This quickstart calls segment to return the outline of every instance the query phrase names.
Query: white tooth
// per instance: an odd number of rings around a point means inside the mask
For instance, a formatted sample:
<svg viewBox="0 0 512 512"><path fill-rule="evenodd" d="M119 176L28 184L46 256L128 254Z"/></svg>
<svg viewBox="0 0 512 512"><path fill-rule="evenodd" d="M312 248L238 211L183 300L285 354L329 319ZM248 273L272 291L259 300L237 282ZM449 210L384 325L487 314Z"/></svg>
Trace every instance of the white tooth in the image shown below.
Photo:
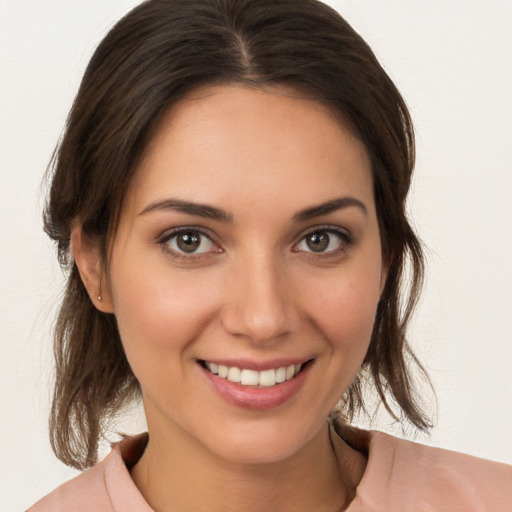
<svg viewBox="0 0 512 512"><path fill-rule="evenodd" d="M259 376L257 371L249 370L244 368L241 372L240 381L242 385L258 385L258 378Z"/></svg>
<svg viewBox="0 0 512 512"><path fill-rule="evenodd" d="M239 368L235 367L230 367L228 372L227 379L230 381L235 383L239 383L241 378L241 371Z"/></svg>
<svg viewBox="0 0 512 512"><path fill-rule="evenodd" d="M205 362L205 364L210 371L210 372L214 374L218 374L219 365L215 363Z"/></svg>
<svg viewBox="0 0 512 512"><path fill-rule="evenodd" d="M295 367L295 375L299 373L300 370L302 365L300 364L296 364Z"/></svg>
<svg viewBox="0 0 512 512"><path fill-rule="evenodd" d="M226 378L228 374L228 366L218 365L218 375L223 378Z"/></svg>
<svg viewBox="0 0 512 512"><path fill-rule="evenodd" d="M259 373L259 384L262 386L271 386L275 385L276 382L275 377L275 372L274 368L269 370L263 371Z"/></svg>
<svg viewBox="0 0 512 512"><path fill-rule="evenodd" d="M295 365L291 365L286 368L286 380L290 380L294 376L295 372Z"/></svg>
<svg viewBox="0 0 512 512"><path fill-rule="evenodd" d="M286 367L281 367L276 370L275 379L275 380L277 383L281 383L285 381L286 379Z"/></svg>

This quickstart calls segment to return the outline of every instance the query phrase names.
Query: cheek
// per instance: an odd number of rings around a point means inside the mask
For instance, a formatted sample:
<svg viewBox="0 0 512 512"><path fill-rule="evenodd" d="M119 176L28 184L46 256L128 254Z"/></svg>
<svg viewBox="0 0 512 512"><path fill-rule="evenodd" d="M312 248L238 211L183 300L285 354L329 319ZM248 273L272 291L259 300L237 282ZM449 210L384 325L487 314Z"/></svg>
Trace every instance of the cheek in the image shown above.
<svg viewBox="0 0 512 512"><path fill-rule="evenodd" d="M124 261L111 271L111 275L114 309L122 341L130 363L139 364L139 361L152 359L158 362L163 358L176 358L177 350L186 355L186 350L215 314L215 294L207 292L210 288L204 280L191 278L184 273L170 271L168 265L154 265L146 271L140 272L134 269L141 268Z"/></svg>
<svg viewBox="0 0 512 512"><path fill-rule="evenodd" d="M333 352L342 352L353 351L363 357L368 347L373 329L378 302L380 298L380 269L362 268L360 269L353 269L349 272L345 268L331 275L324 281L317 279L315 283L316 292L310 295L309 299L311 315L317 326L331 345Z"/></svg>
<svg viewBox="0 0 512 512"><path fill-rule="evenodd" d="M318 404L319 410L332 410L346 391L355 377L363 362L369 346L374 325L377 306L380 296L380 268L373 266L346 265L323 275L317 273L308 277L307 283L304 279L299 286L302 290L314 290L314 293L301 294L304 313L308 312L308 322L303 324L311 338L321 339L318 366L321 370L321 383L324 400L319 399L321 394L315 393L313 401Z"/></svg>
<svg viewBox="0 0 512 512"><path fill-rule="evenodd" d="M333 296L330 306L325 313L325 318L334 337L338 333L345 333L348 338L356 337L362 334L371 334L373 327L377 305L379 297L372 288L366 290L357 283L353 281L349 281L345 286L341 286L338 294Z"/></svg>
<svg viewBox="0 0 512 512"><path fill-rule="evenodd" d="M169 271L169 267L163 268L156 265L146 272L138 272L131 266L120 266L116 269L112 269L113 296L115 313L122 342L128 362L143 391L145 402L158 403L161 407L173 409L181 407L193 398L193 375L183 369L192 367L189 363L198 355L194 352L195 342L215 315L215 306L216 300L213 294L205 293L205 281L200 279L192 279L184 274Z"/></svg>

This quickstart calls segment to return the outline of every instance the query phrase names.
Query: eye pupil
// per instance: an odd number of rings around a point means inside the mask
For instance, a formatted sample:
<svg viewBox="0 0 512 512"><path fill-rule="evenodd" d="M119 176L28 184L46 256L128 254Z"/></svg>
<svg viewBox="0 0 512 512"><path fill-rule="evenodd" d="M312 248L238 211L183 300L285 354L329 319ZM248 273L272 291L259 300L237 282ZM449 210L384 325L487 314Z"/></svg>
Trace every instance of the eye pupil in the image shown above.
<svg viewBox="0 0 512 512"><path fill-rule="evenodd" d="M307 237L306 241L308 248L315 252L321 252L325 250L329 245L330 238L328 234L324 232L317 232L311 234Z"/></svg>
<svg viewBox="0 0 512 512"><path fill-rule="evenodd" d="M190 253L196 251L200 244L200 236L193 232L184 233L180 234L177 238L177 244L180 250Z"/></svg>

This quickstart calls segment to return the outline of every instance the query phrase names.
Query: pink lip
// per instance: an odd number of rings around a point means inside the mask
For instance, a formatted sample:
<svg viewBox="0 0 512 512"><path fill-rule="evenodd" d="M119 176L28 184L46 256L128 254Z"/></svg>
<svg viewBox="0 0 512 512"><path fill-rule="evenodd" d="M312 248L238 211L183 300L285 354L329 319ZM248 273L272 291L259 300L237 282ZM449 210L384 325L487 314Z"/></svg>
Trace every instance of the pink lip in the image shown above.
<svg viewBox="0 0 512 512"><path fill-rule="evenodd" d="M207 369L202 366L200 367L206 377L219 395L229 403L246 409L259 410L265 410L280 406L289 400L298 393L304 382L311 366L309 363L305 368L292 379L271 387L250 387L235 383L211 373ZM276 361L272 361L272 367L265 363L263 368L255 363L247 365L247 361L239 365L230 360L229 364L219 363L228 366L235 366L248 369L254 369L260 371L271 368L276 368L293 364L299 364L300 360L296 363L282 364L283 360L274 366Z"/></svg>

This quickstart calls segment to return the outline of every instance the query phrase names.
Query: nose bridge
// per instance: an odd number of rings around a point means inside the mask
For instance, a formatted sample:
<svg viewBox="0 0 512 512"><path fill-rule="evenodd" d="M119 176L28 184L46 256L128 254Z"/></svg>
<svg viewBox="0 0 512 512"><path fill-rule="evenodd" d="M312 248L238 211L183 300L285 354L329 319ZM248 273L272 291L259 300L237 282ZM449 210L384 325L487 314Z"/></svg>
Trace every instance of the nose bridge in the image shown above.
<svg viewBox="0 0 512 512"><path fill-rule="evenodd" d="M287 273L272 250L261 250L255 251L248 251L236 263L223 321L225 328L233 334L248 336L253 342L265 342L274 340L286 333L292 331L296 322L296 313L290 300L290 295L286 280Z"/></svg>

